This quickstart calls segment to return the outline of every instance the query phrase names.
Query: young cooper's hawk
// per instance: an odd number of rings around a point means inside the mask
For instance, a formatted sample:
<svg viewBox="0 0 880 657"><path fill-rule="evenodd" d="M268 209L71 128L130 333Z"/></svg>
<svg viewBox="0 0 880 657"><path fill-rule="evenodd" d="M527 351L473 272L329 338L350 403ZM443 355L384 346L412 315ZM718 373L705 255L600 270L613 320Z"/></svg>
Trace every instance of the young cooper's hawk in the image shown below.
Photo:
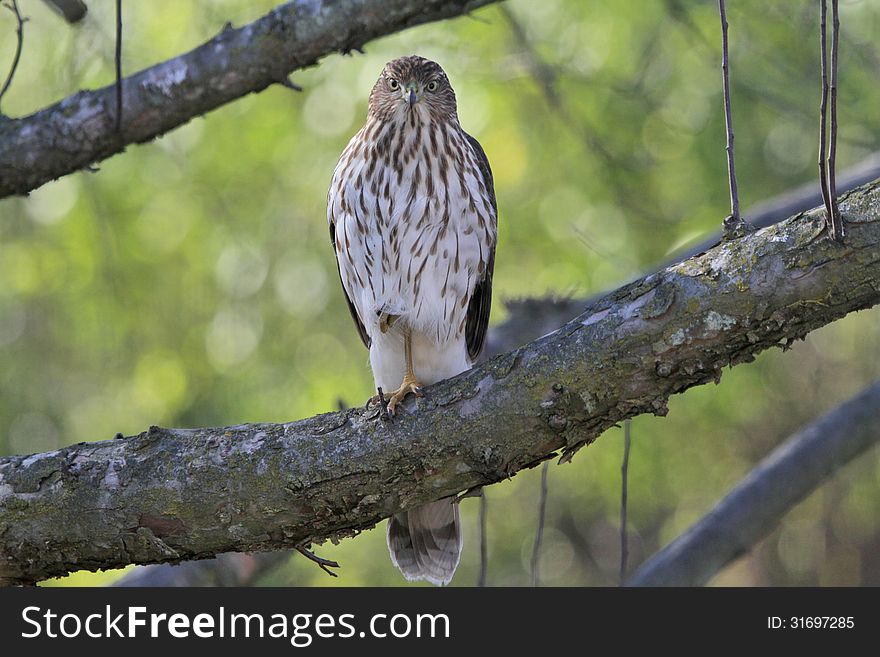
<svg viewBox="0 0 880 657"><path fill-rule="evenodd" d="M468 370L483 348L488 323L497 228L497 210L491 171L482 146L459 125L455 94L445 73L437 63L412 55L387 63L370 95L367 122L345 148L336 167L328 195L329 228L348 305L364 344L368 347L376 386L389 394L388 411L393 415L408 394L421 395L421 387ZM449 583L460 560L461 538L458 506L452 499L444 499L394 515L389 521L387 538L392 560L408 580L424 579L436 584Z"/></svg>

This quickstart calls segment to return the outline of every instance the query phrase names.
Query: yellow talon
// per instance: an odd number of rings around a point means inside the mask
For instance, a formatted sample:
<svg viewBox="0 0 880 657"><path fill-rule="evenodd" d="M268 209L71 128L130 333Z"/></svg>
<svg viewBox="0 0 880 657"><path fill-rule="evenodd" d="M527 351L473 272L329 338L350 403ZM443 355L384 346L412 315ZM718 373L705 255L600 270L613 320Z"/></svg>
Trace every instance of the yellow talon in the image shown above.
<svg viewBox="0 0 880 657"><path fill-rule="evenodd" d="M404 337L405 356L406 366L406 373L400 386L396 391L387 394L380 390L380 394L374 395L367 404L381 403L387 398L387 410L390 415L395 415L397 406L405 399L407 395L412 394L418 397L423 397L422 386L416 378L413 369L411 341L411 334L409 330L404 330ZM398 318L395 316L386 316L393 317L392 323ZM380 319L380 323L385 320L385 315Z"/></svg>
<svg viewBox="0 0 880 657"><path fill-rule="evenodd" d="M414 376L407 374L404 378L402 383L398 390L391 394L387 407L389 414L393 416L396 414L396 407L405 399L407 395L412 394L418 397L422 397L423 395L421 384L416 380Z"/></svg>

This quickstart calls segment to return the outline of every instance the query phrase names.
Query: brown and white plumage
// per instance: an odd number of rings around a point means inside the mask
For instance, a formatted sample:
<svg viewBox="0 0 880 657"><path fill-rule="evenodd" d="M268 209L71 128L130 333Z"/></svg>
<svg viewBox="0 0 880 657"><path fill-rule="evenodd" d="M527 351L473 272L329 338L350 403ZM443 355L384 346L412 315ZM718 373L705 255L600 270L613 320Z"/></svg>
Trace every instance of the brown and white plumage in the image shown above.
<svg viewBox="0 0 880 657"><path fill-rule="evenodd" d="M483 348L489 317L497 226L497 210L491 171L483 148L459 125L455 94L439 64L413 55L387 63L371 93L367 122L344 149L334 173L328 197L328 222L345 296L362 340L368 348L376 386L387 392L399 388L389 407L392 412L409 391L418 393L419 386L454 376L469 368ZM450 581L460 558L461 538L457 504L444 499L394 516L389 522L388 541L392 559L408 579L426 579L438 585Z"/></svg>

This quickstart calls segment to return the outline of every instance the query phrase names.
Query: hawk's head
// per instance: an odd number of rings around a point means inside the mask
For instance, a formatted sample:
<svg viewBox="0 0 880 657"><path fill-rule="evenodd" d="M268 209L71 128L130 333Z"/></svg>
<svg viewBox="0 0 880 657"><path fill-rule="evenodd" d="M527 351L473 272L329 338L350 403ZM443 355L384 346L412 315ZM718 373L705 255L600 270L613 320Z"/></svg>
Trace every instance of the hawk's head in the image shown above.
<svg viewBox="0 0 880 657"><path fill-rule="evenodd" d="M370 95L369 104L369 114L386 120L396 116L402 118L407 115L443 121L457 120L457 110L455 94L444 71L436 62L417 56L407 56L389 62L384 68Z"/></svg>

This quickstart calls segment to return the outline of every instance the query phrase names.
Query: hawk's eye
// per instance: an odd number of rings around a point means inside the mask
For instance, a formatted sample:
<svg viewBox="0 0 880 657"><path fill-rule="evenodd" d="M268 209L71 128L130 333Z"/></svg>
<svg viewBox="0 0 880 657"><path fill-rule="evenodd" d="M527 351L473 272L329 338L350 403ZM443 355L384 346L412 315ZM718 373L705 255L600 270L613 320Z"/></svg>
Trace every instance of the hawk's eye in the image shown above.
<svg viewBox="0 0 880 657"><path fill-rule="evenodd" d="M432 80L432 81L428 83L426 87L427 91L431 92L435 92L438 89L439 85L437 81L436 80Z"/></svg>
<svg viewBox="0 0 880 657"><path fill-rule="evenodd" d="M393 78L389 78L388 80L388 84L389 88L393 91L399 89L400 85L398 81L397 80Z"/></svg>

